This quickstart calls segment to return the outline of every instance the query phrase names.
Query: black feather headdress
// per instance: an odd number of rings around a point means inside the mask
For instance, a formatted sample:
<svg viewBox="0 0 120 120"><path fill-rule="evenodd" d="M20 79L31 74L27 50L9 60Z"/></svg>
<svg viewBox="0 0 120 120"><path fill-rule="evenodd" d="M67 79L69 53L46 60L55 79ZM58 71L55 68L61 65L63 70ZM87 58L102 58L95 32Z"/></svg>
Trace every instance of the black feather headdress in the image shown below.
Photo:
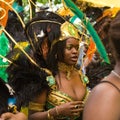
<svg viewBox="0 0 120 120"><path fill-rule="evenodd" d="M16 104L18 108L18 109L22 106L27 106L29 102L30 101L37 96L41 94L44 90L48 90L49 92L49 87L47 81L46 82L46 78L48 74L41 68L32 63L22 52L17 58L18 59L13 60L13 61L7 69L8 74L9 76L8 81L9 83L13 88L16 93Z"/></svg>

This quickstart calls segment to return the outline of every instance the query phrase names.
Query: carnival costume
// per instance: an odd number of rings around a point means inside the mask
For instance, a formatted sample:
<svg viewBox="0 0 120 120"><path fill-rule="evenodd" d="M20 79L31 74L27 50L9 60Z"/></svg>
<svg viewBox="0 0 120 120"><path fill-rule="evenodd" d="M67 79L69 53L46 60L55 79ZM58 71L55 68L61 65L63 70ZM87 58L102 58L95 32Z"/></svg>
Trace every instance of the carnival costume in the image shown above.
<svg viewBox="0 0 120 120"><path fill-rule="evenodd" d="M49 90L48 81L47 83L46 78L50 73L49 71L44 68L41 67L46 67L46 64L42 57L41 47L40 49L41 44L46 36L48 39L48 44L49 44L54 40L58 38L60 34L60 31L58 31L61 24L65 21L63 18L56 14L52 12L48 11L39 11L41 12L37 13L35 17L27 24L25 29L26 35L29 41L30 42L23 42L19 44L17 44L14 48L8 55L8 59L12 61L12 62L8 68L7 67L8 77L9 75L8 81L11 86L12 86L16 93L15 98L16 96L16 104L19 110L23 112L27 115L28 113L28 106L30 101L32 101L32 96L33 98L36 96L41 93L45 90ZM18 48L21 47L22 49L22 51Z"/></svg>
<svg viewBox="0 0 120 120"><path fill-rule="evenodd" d="M18 110L20 110L25 113L28 114L28 108L31 110L38 111L42 111L47 110L53 107L55 106L53 105L60 105L60 104L72 101L74 101L71 97L66 94L56 90L56 83L54 77L50 75L47 71L43 71L45 70L40 68L42 67L38 65L40 64L33 64L27 57L27 56L22 53L16 56L14 55L12 62L13 60L13 64L10 65L7 70L9 74L9 82L12 86L16 92L16 94ZM52 42L52 46L53 45L60 40L65 40L66 38L73 37L78 39L79 41L79 36L78 32L74 26L68 22L64 22L61 26L61 35L58 40L56 39ZM48 92L48 96L47 103L46 105L42 105L37 103L31 102L33 101L32 97L33 98L37 96L45 90L47 90ZM32 52L35 53L36 50L30 49L30 45L29 47L25 47L25 51L30 55L31 55L30 57L37 62L36 57L35 59L34 54L31 54ZM84 86L86 83L84 78L81 73L80 76L82 78ZM86 93L83 99L83 101L85 100L88 92L86 88ZM61 116L60 119L62 118L66 119L66 116ZM60 101L58 103L54 101L56 98L56 100ZM68 79L69 77L70 72L68 70ZM53 92L54 94L55 99L53 99ZM52 90L49 95L49 91L51 89ZM39 23L40 22L41 24L41 21L37 22ZM51 103L55 103L56 104L51 104ZM48 22L52 23L49 21L48 21ZM56 96L60 95L59 96L59 97ZM68 116L67 119L69 119ZM59 24L61 24L60 22ZM75 67L74 69L76 69ZM47 82L46 80L47 78ZM30 91L32 92L29 92Z"/></svg>
<svg viewBox="0 0 120 120"><path fill-rule="evenodd" d="M49 85L52 90L48 96L48 97L47 101L46 106L48 110L52 108L68 102L74 101L74 99L67 94L61 91L57 90L56 81L55 83L55 78L52 76L48 76L47 79L48 82L49 80ZM61 119L62 120L62 119L67 120L71 119L70 118L66 116L58 115L57 119ZM82 101L86 102L84 101L87 99L89 92L90 91L86 89L86 93ZM78 116L73 119L79 119L77 118L81 116L79 116ZM85 82L82 84L87 84Z"/></svg>
<svg viewBox="0 0 120 120"><path fill-rule="evenodd" d="M48 76L47 79L48 82L49 80L49 85L51 88L52 89L49 95L48 96L47 103L46 107L48 107L48 109L53 108L53 107L61 105L61 104L73 101L75 100L67 94L59 90L58 90L55 78L52 76ZM80 35L79 32L76 28L75 26L70 23L66 21L66 22L61 25L61 35L59 39L59 41L63 41L71 37L76 39L80 41L81 43L80 39ZM60 62L58 62L58 71L62 71L66 72L66 77L69 81L70 77L71 71L74 70L78 71L75 67L76 66L69 66L64 63ZM82 76L82 72L79 71L80 74L79 74L83 84L83 85L87 86L86 85L88 81L85 81L86 78ZM58 115L57 118L58 119L63 119L68 120L71 118L67 116ZM86 88L86 93L83 99L82 99L83 101L87 98L88 92ZM79 119L77 118L81 116L79 116L75 117L71 119ZM53 45L56 44L54 41Z"/></svg>
<svg viewBox="0 0 120 120"><path fill-rule="evenodd" d="M18 110L25 110L22 108L29 107L30 110L39 111L49 110L49 109L66 102L74 101L71 97L66 94L61 92L62 91L58 91L56 87L56 83L54 77L50 75L46 69L42 69L41 67L46 67L46 65L45 61L41 58L42 54L41 49L39 46L44 39L45 38L47 38L49 43L51 43L48 45L52 48L53 45L60 40L64 40L70 37L74 37L78 39L80 39L78 32L71 23L65 22L65 20L59 16L54 14L54 13L46 11L41 11L39 15L38 13L35 18L28 24L27 24L25 29L30 45L27 44L27 48L26 45L22 50L20 45L17 46L23 53L16 54L13 58L11 65L9 66L7 70L9 75L9 82L10 84L14 89L16 93L16 97L17 101L16 105L18 106ZM45 90L49 91L48 92L48 95L47 104L43 105L31 102L34 99L31 99L37 96ZM83 81L84 86L88 81L84 75L83 76L81 71L80 76ZM70 117L63 116L57 117L59 118L68 120L69 118ZM87 98L88 92L86 88L86 93L83 99L83 101ZM69 80L70 71L68 69L66 76ZM60 26L62 26L60 31L58 31ZM49 92L50 88L51 90L49 94ZM48 116L50 117L49 113ZM85 23L87 23L86 20ZM61 35L61 36L58 35L62 34ZM41 17L39 18L36 17Z"/></svg>

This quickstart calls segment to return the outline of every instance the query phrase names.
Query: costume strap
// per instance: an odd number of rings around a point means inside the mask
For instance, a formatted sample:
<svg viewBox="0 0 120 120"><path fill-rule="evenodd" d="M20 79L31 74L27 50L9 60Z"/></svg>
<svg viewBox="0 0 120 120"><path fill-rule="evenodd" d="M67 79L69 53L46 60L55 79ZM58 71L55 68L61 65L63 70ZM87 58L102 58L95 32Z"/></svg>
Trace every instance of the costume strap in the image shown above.
<svg viewBox="0 0 120 120"><path fill-rule="evenodd" d="M38 112L43 111L44 111L44 108L45 104L41 104L33 102L29 102L29 110L36 111L40 111Z"/></svg>
<svg viewBox="0 0 120 120"><path fill-rule="evenodd" d="M102 83L106 83L110 84L117 89L117 90L120 94L120 89L114 84L112 82L108 81L104 80L106 81L101 81L100 84Z"/></svg>

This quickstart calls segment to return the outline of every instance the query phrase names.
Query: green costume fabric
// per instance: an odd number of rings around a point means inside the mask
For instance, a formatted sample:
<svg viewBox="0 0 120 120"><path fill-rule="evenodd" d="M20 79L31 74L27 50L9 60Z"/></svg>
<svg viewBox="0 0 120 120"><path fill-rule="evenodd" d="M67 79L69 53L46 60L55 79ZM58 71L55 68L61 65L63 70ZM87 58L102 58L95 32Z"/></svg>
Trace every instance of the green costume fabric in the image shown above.
<svg viewBox="0 0 120 120"><path fill-rule="evenodd" d="M84 24L92 37L96 45L98 51L105 62L110 63L110 61L106 52L106 50L97 33L93 27L90 22L85 16L83 12L70 0L64 0L64 1L69 9L80 19L81 19L81 20Z"/></svg>
<svg viewBox="0 0 120 120"><path fill-rule="evenodd" d="M5 60L5 57L8 53L10 49L9 45L9 41L5 34L4 33L3 31L2 34L0 36L0 78L2 78L5 82L9 82L7 81L8 75L6 72L6 69L9 64L7 60L6 58Z"/></svg>
<svg viewBox="0 0 120 120"><path fill-rule="evenodd" d="M72 97L71 97L67 94L61 91L57 90L56 81L55 83L55 78L53 76L49 76L48 75L47 80L51 89L51 91L49 95L48 96L47 100L46 107L48 110L56 106L58 106L64 103L65 103L69 102L74 101ZM61 119L70 120L71 118L67 116L58 116L58 119ZM85 101L89 93L88 89L86 87L86 93L83 99L83 101ZM80 116L77 116L73 118L72 119L76 120L80 118ZM84 85L87 84L83 81L82 81Z"/></svg>

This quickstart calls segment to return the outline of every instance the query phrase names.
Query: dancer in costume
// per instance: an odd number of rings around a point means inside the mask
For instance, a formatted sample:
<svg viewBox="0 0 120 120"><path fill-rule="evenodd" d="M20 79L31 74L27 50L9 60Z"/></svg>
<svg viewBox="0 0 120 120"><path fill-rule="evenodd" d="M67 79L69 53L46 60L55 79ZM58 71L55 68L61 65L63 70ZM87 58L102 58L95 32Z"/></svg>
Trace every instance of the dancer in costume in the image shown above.
<svg viewBox="0 0 120 120"><path fill-rule="evenodd" d="M41 12L37 13L35 17L27 24L25 29L27 37L28 37L29 43L24 46L23 47L24 52L16 45L13 50L9 53L8 58L8 59L12 61L12 62L8 68L7 67L7 72L9 76L8 81L9 83L13 88L16 93L15 98L16 96L16 103L18 110L23 112L26 114L28 114L27 108L30 100L31 101L32 101L32 97L36 96L39 94L41 94L44 89L48 90L49 87L47 85L46 79L47 73L43 72L40 68L43 67L45 68L46 67L46 63L47 53L49 52L50 46L52 41L57 39L59 37L60 33L60 25L65 21L63 18L56 14L52 12L46 11L39 11ZM21 44L19 44L20 46L21 48ZM38 85L38 87L35 86Z"/></svg>
<svg viewBox="0 0 120 120"><path fill-rule="evenodd" d="M114 56L115 61L115 65L114 68L109 75L102 79L100 83L95 87L93 89L91 92L85 105L83 117L83 120L119 120L120 118L120 49L119 45L120 41L120 11L119 11L115 18L114 18L110 24L109 31L108 31L110 47L112 48L112 52Z"/></svg>
<svg viewBox="0 0 120 120"><path fill-rule="evenodd" d="M17 107L19 111L21 110L21 106L24 107L28 106L29 101L32 101L32 97L34 97L34 95L41 94L42 90L44 91L44 87L46 90L48 89L47 82L45 82L46 78L44 75L46 76L46 72L45 74L44 71L40 70L39 69L40 66L45 67L45 66L43 63L46 58L46 52L45 54L43 53L45 49L47 50L47 48L45 48L44 50L44 43L46 47L46 44L47 44L58 37L59 33L60 24L64 22L64 19L59 17L57 14L52 14L52 12L47 12L41 11L38 16L27 25L26 30L27 35L29 40L31 41L31 39L29 39L31 34L33 35L32 39L33 41L28 44L24 46L22 50L23 50L29 54L32 58L36 58L33 60L37 61L38 64L36 64L31 63L32 59L25 60L27 59L26 53L25 55L20 51L21 46L21 44L19 45L20 47L19 47L16 45L13 50L9 53L8 58L9 60L10 58L12 62L10 65L7 70L9 76L8 81L14 89L16 93L15 97L17 101L16 102ZM40 35L42 34L37 32L37 31L41 32L41 31L44 32L44 35ZM32 84L33 85L35 90L33 92L33 87L31 88ZM28 94L30 89L32 89L30 94ZM46 42L46 38L48 38L48 41ZM37 87L36 88L36 83L39 86ZM34 79L36 78L37 76L37 78L35 82ZM36 38L37 38L37 41L35 43ZM36 34L38 34L38 36L36 37ZM38 79L42 81L37 81ZM29 80L29 82L25 82L28 80ZM44 24L42 27L41 24ZM30 31L31 29L32 27L32 31ZM41 28L40 31L39 30L39 28ZM45 39L45 43L43 42ZM58 21L60 22L56 22L57 21ZM30 70L32 69L33 71ZM36 22L35 20L36 18ZM30 73L30 77L29 75Z"/></svg>
<svg viewBox="0 0 120 120"><path fill-rule="evenodd" d="M52 119L59 120L69 120L69 119L73 120L78 119L80 120L80 116L83 109L85 100L88 94L87 95L88 92L86 88L86 84L82 75L75 67L78 57L79 46L80 38L78 31L72 24L66 21L61 26L61 30L60 28L61 33L59 39L54 41L51 46L50 53L48 57L48 69L50 69L51 70L53 75L47 77L47 80L51 89L48 95L47 95L45 90L42 95L34 97L34 101L29 102L29 120L54 120Z"/></svg>

